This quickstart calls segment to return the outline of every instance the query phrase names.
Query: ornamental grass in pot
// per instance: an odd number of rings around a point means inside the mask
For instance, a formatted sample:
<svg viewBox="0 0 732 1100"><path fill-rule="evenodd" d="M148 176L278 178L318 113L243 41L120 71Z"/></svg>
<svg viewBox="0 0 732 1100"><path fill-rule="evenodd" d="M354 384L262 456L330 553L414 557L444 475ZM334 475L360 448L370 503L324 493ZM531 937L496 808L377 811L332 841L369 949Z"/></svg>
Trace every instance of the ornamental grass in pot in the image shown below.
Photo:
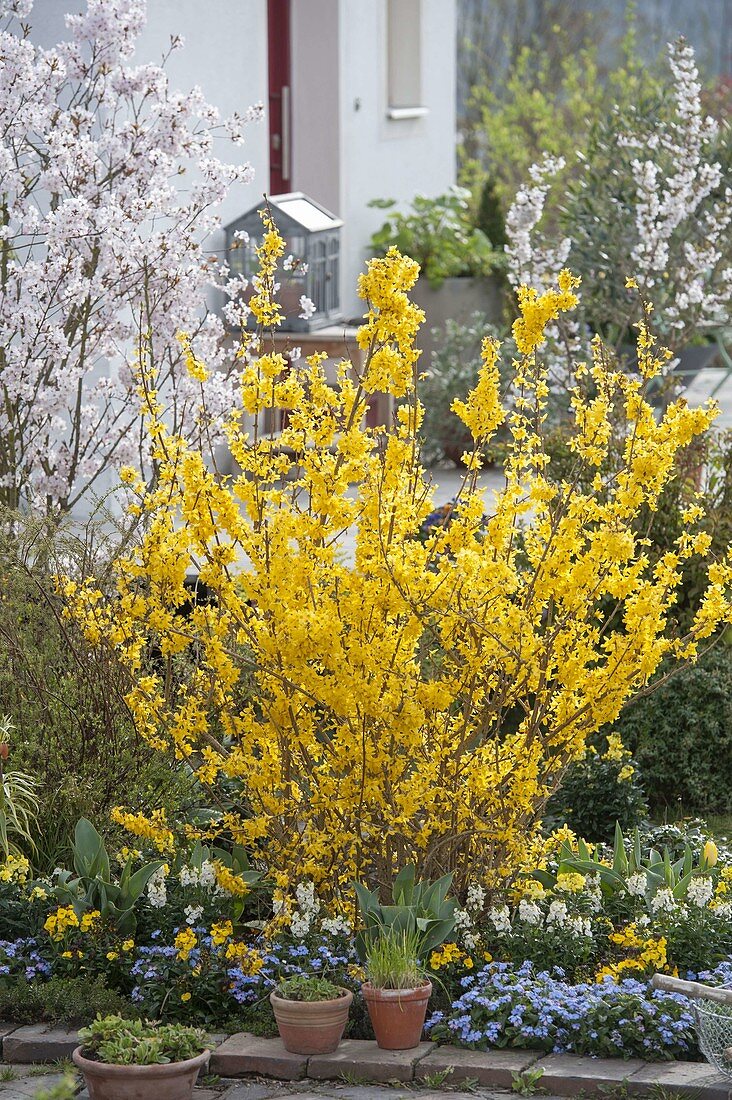
<svg viewBox="0 0 732 1100"><path fill-rule="evenodd" d="M452 883L452 874L447 875L432 883L415 881L415 867L407 866L397 875L392 886L390 903L382 904L378 892L370 892L363 884L354 883L363 927L356 937L356 950L366 966L367 980L361 987L379 1047L386 1049L410 1049L419 1045L432 986L419 962L443 942L454 928L456 900L446 897Z"/></svg>
<svg viewBox="0 0 732 1100"><path fill-rule="evenodd" d="M419 1045L425 1020L428 1003L432 992L432 985L418 961L420 935L387 928L368 948L366 960L367 981L362 985L362 993L366 1003L378 1046L383 1049L396 1050L411 1049Z"/></svg>
<svg viewBox="0 0 732 1100"><path fill-rule="evenodd" d="M177 1024L162 1024L150 1021L128 1020L118 1016L98 1017L90 1026L79 1030L80 1046L73 1051L73 1061L84 1076L90 1100L190 1100L199 1072L207 1063L210 1056L210 1042L202 1030Z"/></svg>
<svg viewBox="0 0 732 1100"><path fill-rule="evenodd" d="M271 994L270 998L281 1039L287 1051L304 1055L334 1053L343 1035L353 997L351 990L336 985L325 978L313 976L296 976L282 981Z"/></svg>

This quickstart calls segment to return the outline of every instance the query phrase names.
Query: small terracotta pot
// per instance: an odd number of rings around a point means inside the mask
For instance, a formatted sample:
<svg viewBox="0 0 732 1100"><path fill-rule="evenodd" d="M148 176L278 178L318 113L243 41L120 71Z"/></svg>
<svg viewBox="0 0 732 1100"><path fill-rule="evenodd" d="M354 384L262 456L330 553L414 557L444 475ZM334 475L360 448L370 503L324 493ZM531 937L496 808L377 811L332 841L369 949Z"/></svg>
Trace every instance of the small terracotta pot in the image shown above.
<svg viewBox="0 0 732 1100"><path fill-rule="evenodd" d="M199 1072L208 1062L211 1052L206 1051L192 1059L173 1063L136 1066L132 1065L116 1065L85 1058L81 1047L77 1047L72 1054L73 1062L82 1071L88 1091L90 1100L182 1100L190 1100Z"/></svg>
<svg viewBox="0 0 732 1100"><path fill-rule="evenodd" d="M375 988L369 982L362 984L362 992L366 1003L378 1046L383 1049L396 1050L411 1049L419 1045L425 1020L428 1002L432 992L432 983L426 980L421 986L406 990L399 990Z"/></svg>
<svg viewBox="0 0 732 1100"><path fill-rule="evenodd" d="M352 992L342 987L342 996L331 1000L310 1002L289 1000L279 997L276 992L271 992L270 999L281 1038L286 1050L298 1054L316 1054L333 1053L337 1048L344 1031L353 997Z"/></svg>

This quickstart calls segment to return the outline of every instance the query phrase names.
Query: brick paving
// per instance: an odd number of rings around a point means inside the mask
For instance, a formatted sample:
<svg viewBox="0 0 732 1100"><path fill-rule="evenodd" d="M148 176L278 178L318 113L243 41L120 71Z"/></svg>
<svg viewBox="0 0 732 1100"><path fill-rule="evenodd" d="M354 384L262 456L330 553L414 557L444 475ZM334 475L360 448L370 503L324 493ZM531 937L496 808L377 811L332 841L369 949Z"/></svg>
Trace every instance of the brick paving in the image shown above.
<svg viewBox="0 0 732 1100"><path fill-rule="evenodd" d="M224 1038L218 1045L194 1095L195 1100L397 1100L414 1095L422 1100L467 1100L468 1095L489 1100L508 1100L515 1075L527 1074L526 1081L539 1070L543 1071L533 1087L540 1096L603 1098L607 1100L647 1097L684 1097L688 1100L732 1100L732 1083L706 1063L645 1063L637 1059L595 1059L564 1055L549 1055L536 1051L473 1051L424 1042L412 1051L381 1051L373 1041L345 1040L334 1054L308 1057L288 1054L279 1039L265 1039L242 1033ZM0 1025L4 1065L0 1063L0 1100L32 1100L40 1090L62 1081L61 1064L77 1041L74 1031L37 1025L18 1028ZM88 1100L79 1082L77 1093L79 1100Z"/></svg>

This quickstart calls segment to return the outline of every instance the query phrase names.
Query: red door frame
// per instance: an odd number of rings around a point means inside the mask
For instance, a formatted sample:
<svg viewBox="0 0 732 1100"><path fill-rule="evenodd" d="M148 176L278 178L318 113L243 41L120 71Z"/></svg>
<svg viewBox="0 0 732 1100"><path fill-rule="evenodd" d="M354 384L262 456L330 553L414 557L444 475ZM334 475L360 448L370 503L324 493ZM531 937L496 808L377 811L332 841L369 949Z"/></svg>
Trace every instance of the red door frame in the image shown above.
<svg viewBox="0 0 732 1100"><path fill-rule="evenodd" d="M270 194L287 193L292 190L291 64L290 0L268 0L268 75L269 111Z"/></svg>

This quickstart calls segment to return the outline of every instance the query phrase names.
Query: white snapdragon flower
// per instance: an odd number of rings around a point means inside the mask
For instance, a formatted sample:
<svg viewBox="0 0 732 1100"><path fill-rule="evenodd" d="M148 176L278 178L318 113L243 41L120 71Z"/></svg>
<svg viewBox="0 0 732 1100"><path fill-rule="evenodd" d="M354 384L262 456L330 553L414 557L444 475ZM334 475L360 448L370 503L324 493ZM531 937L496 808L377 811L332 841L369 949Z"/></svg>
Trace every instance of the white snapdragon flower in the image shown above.
<svg viewBox="0 0 732 1100"><path fill-rule="evenodd" d="M566 922L567 929L575 936L583 936L589 938L593 937L592 922L588 917L577 915L568 918Z"/></svg>
<svg viewBox="0 0 732 1100"><path fill-rule="evenodd" d="M160 867L152 876L148 883L147 889L148 901L153 908L163 908L167 903L166 874L165 867Z"/></svg>
<svg viewBox="0 0 732 1100"><path fill-rule="evenodd" d="M474 950L477 945L478 939L474 927L472 915L466 910L461 909L457 909L454 914L456 939L465 948L469 951Z"/></svg>
<svg viewBox="0 0 732 1100"><path fill-rule="evenodd" d="M298 884L295 889L295 894L298 905L303 912L312 912L317 913L320 909L320 903L315 894L315 887L313 882L309 880Z"/></svg>
<svg viewBox="0 0 732 1100"><path fill-rule="evenodd" d="M468 886L466 900L466 910L473 912L478 912L482 911L485 901L486 891L479 883L472 883Z"/></svg>
<svg viewBox="0 0 732 1100"><path fill-rule="evenodd" d="M199 881L201 886L210 887L216 885L216 877L214 865L210 860L203 860L201 866L199 874Z"/></svg>
<svg viewBox="0 0 732 1100"><path fill-rule="evenodd" d="M650 904L652 912L655 914L662 912L672 912L677 909L677 904L672 892L668 887L662 887L657 891Z"/></svg>
<svg viewBox="0 0 732 1100"><path fill-rule="evenodd" d="M568 910L565 902L558 900L553 900L550 904L547 916L547 925L558 924L564 924L568 918Z"/></svg>
<svg viewBox="0 0 732 1100"><path fill-rule="evenodd" d="M196 868L185 865L184 864L181 868L178 876L181 886L186 887L198 885L198 874Z"/></svg>
<svg viewBox="0 0 732 1100"><path fill-rule="evenodd" d="M342 916L338 916L333 918L325 918L321 921L320 928L325 933L334 936L349 936L352 932L352 926L348 919Z"/></svg>
<svg viewBox="0 0 732 1100"><path fill-rule="evenodd" d="M491 909L488 915L497 933L509 933L511 929L510 913L507 905L499 906Z"/></svg>
<svg viewBox="0 0 732 1100"><path fill-rule="evenodd" d="M199 906L190 905L185 907L184 912L186 923L191 926L195 925L201 917L204 911L203 906Z"/></svg>
<svg viewBox="0 0 732 1100"><path fill-rule="evenodd" d="M626 879L626 888L631 895L637 897L644 897L647 889L647 876L645 872L637 872Z"/></svg>
<svg viewBox="0 0 732 1100"><path fill-rule="evenodd" d="M689 903L699 908L704 908L712 898L714 893L714 888L712 880L709 876L703 876L691 880L687 890L687 899Z"/></svg>
<svg viewBox="0 0 732 1100"><path fill-rule="evenodd" d="M540 925L542 921L542 913L540 908L536 903L523 897L519 904L519 918L526 923L532 925Z"/></svg>
<svg viewBox="0 0 732 1100"><path fill-rule="evenodd" d="M310 914L306 913L297 912L292 915L290 922L290 929L293 936L302 939L309 933L312 922L312 918Z"/></svg>

